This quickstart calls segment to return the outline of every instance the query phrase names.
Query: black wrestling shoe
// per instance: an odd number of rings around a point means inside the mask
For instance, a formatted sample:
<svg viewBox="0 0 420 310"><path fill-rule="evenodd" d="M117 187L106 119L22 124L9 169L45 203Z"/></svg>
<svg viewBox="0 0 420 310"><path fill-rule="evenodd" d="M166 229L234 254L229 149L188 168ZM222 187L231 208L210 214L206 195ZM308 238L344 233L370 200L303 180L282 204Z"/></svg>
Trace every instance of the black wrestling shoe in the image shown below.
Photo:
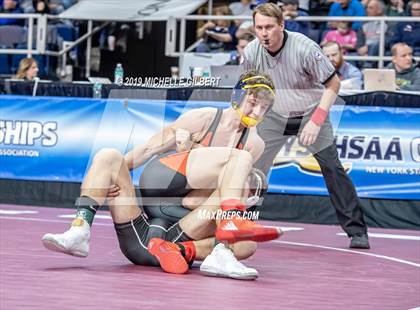
<svg viewBox="0 0 420 310"><path fill-rule="evenodd" d="M366 249L370 249L370 246L367 234L357 234L351 237L350 248Z"/></svg>

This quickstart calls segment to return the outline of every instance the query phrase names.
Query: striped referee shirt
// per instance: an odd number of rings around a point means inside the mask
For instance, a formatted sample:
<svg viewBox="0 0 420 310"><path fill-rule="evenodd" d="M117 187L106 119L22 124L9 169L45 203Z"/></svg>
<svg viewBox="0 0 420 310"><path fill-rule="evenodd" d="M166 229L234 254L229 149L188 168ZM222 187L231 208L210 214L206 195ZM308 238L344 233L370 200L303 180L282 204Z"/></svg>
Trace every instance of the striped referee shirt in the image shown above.
<svg viewBox="0 0 420 310"><path fill-rule="evenodd" d="M295 32L284 31L284 38L285 42L280 50L275 56L271 56L265 48L260 43L257 38L248 44L244 51L244 59L243 66L245 70L255 69L269 74L273 80L276 90L276 101L272 110L284 117L295 117L307 114L319 103L325 88L324 84L335 75L335 71L334 67L318 45L318 44L302 34Z"/></svg>

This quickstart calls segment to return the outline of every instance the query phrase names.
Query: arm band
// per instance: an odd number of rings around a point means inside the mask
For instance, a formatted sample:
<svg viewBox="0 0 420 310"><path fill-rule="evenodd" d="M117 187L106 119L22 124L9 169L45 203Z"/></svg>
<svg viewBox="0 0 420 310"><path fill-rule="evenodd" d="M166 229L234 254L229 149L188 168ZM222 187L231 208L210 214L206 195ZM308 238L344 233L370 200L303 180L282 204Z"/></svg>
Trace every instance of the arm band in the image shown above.
<svg viewBox="0 0 420 310"><path fill-rule="evenodd" d="M321 126L322 126L326 119L328 115L328 112L320 107L318 106L315 110L310 119L311 119L312 123L313 121L316 125Z"/></svg>

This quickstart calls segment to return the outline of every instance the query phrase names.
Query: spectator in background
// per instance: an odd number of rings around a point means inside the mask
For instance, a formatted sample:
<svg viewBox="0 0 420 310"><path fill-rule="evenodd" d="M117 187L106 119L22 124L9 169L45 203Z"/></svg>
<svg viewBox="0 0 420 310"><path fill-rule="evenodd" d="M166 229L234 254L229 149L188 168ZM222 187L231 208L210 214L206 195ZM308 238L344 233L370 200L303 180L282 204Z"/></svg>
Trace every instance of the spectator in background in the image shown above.
<svg viewBox="0 0 420 310"><path fill-rule="evenodd" d="M325 43L323 47L323 51L329 59L333 65L335 69L337 74L341 81L341 89L362 89L363 80L362 79L362 74L359 69L348 62L344 61L343 54L343 49L338 42L330 41Z"/></svg>
<svg viewBox="0 0 420 310"><path fill-rule="evenodd" d="M392 17L404 16L406 15L404 9L404 1L402 0L390 0L385 12L386 17L387 16L394 16ZM388 38L392 38L395 34L396 28L398 24L398 22L394 21L389 21L387 22L388 26L388 30L386 34L387 39ZM389 40L387 40L387 43L389 43ZM387 45L387 49L389 49L388 47Z"/></svg>
<svg viewBox="0 0 420 310"><path fill-rule="evenodd" d="M364 16L366 15L364 6L357 0L338 0L331 4L328 16ZM361 27L361 22L355 21L352 25L353 30L358 31ZM329 24L331 28L335 29L337 24L331 21Z"/></svg>
<svg viewBox="0 0 420 310"><path fill-rule="evenodd" d="M304 11L309 12L310 6L310 0L299 0L299 8Z"/></svg>
<svg viewBox="0 0 420 310"><path fill-rule="evenodd" d="M379 52L379 48L381 29L381 25L380 21L371 21L364 23L357 33L357 50L360 56L364 56L368 55L373 56L378 56ZM367 16L373 17L384 16L385 10L385 6L383 2L379 0L369 0L367 3ZM365 67L371 67L374 65L371 63L365 63ZM385 23L385 33L387 30L387 26Z"/></svg>
<svg viewBox="0 0 420 310"><path fill-rule="evenodd" d="M132 31L133 24L125 23L121 23L113 22L105 29L101 35L101 46L104 46L106 41L108 49L111 51L117 50L118 52L125 53L127 52L129 36L130 31Z"/></svg>
<svg viewBox="0 0 420 310"><path fill-rule="evenodd" d="M31 0L33 1L35 10L36 10L36 6L35 3L37 3L44 2L46 7L47 7L45 11L46 12L41 12L39 13L52 14L57 15L61 13L71 6L73 5L78 1L72 0Z"/></svg>
<svg viewBox="0 0 420 310"><path fill-rule="evenodd" d="M237 43L237 39L235 35L237 30L237 26L232 22L228 20L216 20L215 22L211 21L207 22L201 27L197 31L197 38L203 38L204 42L200 43L197 47L196 52L208 52L227 51L234 50ZM224 6L214 8L214 15L224 16L231 15L229 8Z"/></svg>
<svg viewBox="0 0 420 310"><path fill-rule="evenodd" d="M341 46L340 50L344 53L351 51L355 51L356 48L357 36L356 32L351 28L351 22L343 21L337 22L337 29L328 31L325 36L320 45L323 46L328 42L332 41L336 42Z"/></svg>
<svg viewBox="0 0 420 310"><path fill-rule="evenodd" d="M49 0L49 6L51 13L57 15L61 13L69 7L73 5L76 2L73 0Z"/></svg>
<svg viewBox="0 0 420 310"><path fill-rule="evenodd" d="M251 21L245 21L240 24L236 33L236 38L238 38L245 34L246 33L251 33L255 34L255 31L252 19ZM269 2L268 0L254 0L252 4L250 6L251 10L253 11L256 6Z"/></svg>
<svg viewBox="0 0 420 310"><path fill-rule="evenodd" d="M415 56L420 56L420 22L414 22L408 21L410 22L401 22L397 24L395 31L390 43L393 45L400 42L403 42L412 47ZM420 17L420 0L411 0L410 15L416 17Z"/></svg>
<svg viewBox="0 0 420 310"><path fill-rule="evenodd" d="M404 1L402 0L390 0L389 3L390 3L386 10L386 15L389 16L403 16L405 15L404 10Z"/></svg>
<svg viewBox="0 0 420 310"><path fill-rule="evenodd" d="M25 13L34 13L33 0L20 0L19 3L21 8L24 14Z"/></svg>
<svg viewBox="0 0 420 310"><path fill-rule="evenodd" d="M243 63L244 58L244 50L247 45L256 38L255 37L252 33L243 33L238 39L238 43L236 47L237 52L236 53L236 57L231 57L234 58L225 64L227 65L239 65Z"/></svg>
<svg viewBox="0 0 420 310"><path fill-rule="evenodd" d="M17 79L21 79L30 81L34 80L35 77L37 77L39 69L38 68L37 61L32 58L24 58L20 61L18 71L14 77L13 78Z"/></svg>
<svg viewBox="0 0 420 310"><path fill-rule="evenodd" d="M232 15L243 16L252 16L253 11L253 7L252 0L242 0L239 2L234 2L229 5L229 8L232 14ZM246 26L247 24L249 27L249 21L243 20L234 20L235 23L239 28L244 22ZM237 38L239 36L235 34Z"/></svg>
<svg viewBox="0 0 420 310"><path fill-rule="evenodd" d="M399 90L414 91L420 91L420 70L417 66L417 64L413 58L412 48L405 43L397 43L392 46L391 50L392 54L392 62L386 67L396 70L396 83Z"/></svg>
<svg viewBox="0 0 420 310"><path fill-rule="evenodd" d="M299 0L282 0L280 4L283 11L283 15L285 22L285 29L290 31L299 32L308 36L309 32L309 22L305 21L299 21L293 20L299 16L310 16L306 12L299 9Z"/></svg>
<svg viewBox="0 0 420 310"><path fill-rule="evenodd" d="M78 0L61 0L62 4L64 7L64 9L67 9L72 6L78 2Z"/></svg>
<svg viewBox="0 0 420 310"><path fill-rule="evenodd" d="M23 13L22 9L20 8L19 3L17 0L3 0L3 4L0 10L0 13L10 13L14 14ZM7 18L4 18L0 19L0 26L5 25L23 25L24 23L24 19Z"/></svg>
<svg viewBox="0 0 420 310"><path fill-rule="evenodd" d="M29 13L52 14L57 15L61 13L68 8L78 2L74 0L22 0L22 5L24 8L25 13ZM31 1L32 3L31 7L28 7L28 5Z"/></svg>
<svg viewBox="0 0 420 310"><path fill-rule="evenodd" d="M232 15L245 15L252 16L253 9L252 11L251 6L251 4L252 0L242 0L238 2L234 2L229 5L229 6L230 11L231 9Z"/></svg>
<svg viewBox="0 0 420 310"><path fill-rule="evenodd" d="M51 13L49 5L50 5L49 0L32 0L33 6L35 13L42 14L49 14Z"/></svg>

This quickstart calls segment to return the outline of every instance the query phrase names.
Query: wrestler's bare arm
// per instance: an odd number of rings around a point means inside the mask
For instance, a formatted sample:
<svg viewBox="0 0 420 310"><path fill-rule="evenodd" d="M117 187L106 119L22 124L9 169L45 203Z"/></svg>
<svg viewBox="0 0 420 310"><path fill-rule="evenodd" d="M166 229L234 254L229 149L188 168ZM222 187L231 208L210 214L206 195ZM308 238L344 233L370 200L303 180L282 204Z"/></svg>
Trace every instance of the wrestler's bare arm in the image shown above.
<svg viewBox="0 0 420 310"><path fill-rule="evenodd" d="M254 128L252 128L247 142L246 143L244 149L250 153L251 153L253 159L253 163L254 163L260 158L263 153L265 146L265 144L261 137L257 134L257 130Z"/></svg>
<svg viewBox="0 0 420 310"><path fill-rule="evenodd" d="M129 169L134 169L145 163L148 159L157 154L163 153L176 147L175 138L175 133L177 129L181 128L189 131L192 135L199 136L203 134L214 115L216 109L208 108L204 108L200 109L194 109L183 114L173 123L167 126L162 130L151 137L145 144L136 146L129 152L125 156L125 161Z"/></svg>

